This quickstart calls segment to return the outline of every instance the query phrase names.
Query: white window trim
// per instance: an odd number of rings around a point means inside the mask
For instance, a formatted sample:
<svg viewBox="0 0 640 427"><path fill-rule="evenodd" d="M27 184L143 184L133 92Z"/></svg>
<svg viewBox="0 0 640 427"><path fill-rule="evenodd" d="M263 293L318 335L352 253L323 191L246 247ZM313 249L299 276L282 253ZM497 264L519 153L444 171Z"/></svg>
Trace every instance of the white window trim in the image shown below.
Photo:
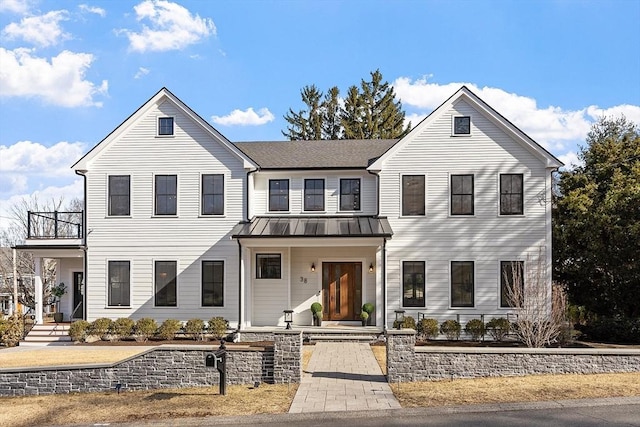
<svg viewBox="0 0 640 427"><path fill-rule="evenodd" d="M200 308L205 309L225 309L227 300L227 268L228 262L227 257L223 257L211 258L207 257L207 258L200 259L199 272L199 304ZM203 262L207 261L219 261L223 262L223 305L219 306L206 306L202 305L203 293L202 274L203 276Z"/></svg>
<svg viewBox="0 0 640 427"><path fill-rule="evenodd" d="M132 309L132 285L133 267L134 263L132 259L110 258L105 258L105 301L104 308L109 310L120 309ZM110 284L109 269L109 262L113 261L118 262L122 262L126 261L129 262L129 305L109 305L109 288ZM85 286L85 294L86 292L86 284Z"/></svg>
<svg viewBox="0 0 640 427"><path fill-rule="evenodd" d="M473 129L472 122L473 124L472 115L456 114L451 116L451 136L454 137L471 137L473 134ZM455 119L458 118L463 118L465 117L469 117L469 133L467 134L461 134L455 133Z"/></svg>
<svg viewBox="0 0 640 427"><path fill-rule="evenodd" d="M152 213L151 218L176 218L180 216L180 174L176 173L168 173L154 172L152 175ZM156 176L176 176L176 214L172 215L156 214Z"/></svg>
<svg viewBox="0 0 640 427"><path fill-rule="evenodd" d="M427 173L399 173L399 213L398 218L426 218L428 215L427 209L428 191L428 180ZM424 193L425 200L424 207L425 215L403 215L402 209L403 209L403 176L424 176L425 187L424 189L425 195Z"/></svg>
<svg viewBox="0 0 640 427"><path fill-rule="evenodd" d="M477 282L477 260L474 258L470 259L450 259L448 262L448 275L449 279L448 282L449 305L449 309L454 310L476 310ZM460 307L452 305L452 276L451 263L453 262L473 262L473 306L469 307Z"/></svg>
<svg viewBox="0 0 640 427"><path fill-rule="evenodd" d="M105 174L105 199L106 203L105 208L105 218L132 218L133 206L133 184L132 186L133 179L131 174L123 173L115 173L113 174ZM109 176L129 176L129 207L130 215L109 215L110 202L109 195L110 197L109 188Z"/></svg>
<svg viewBox="0 0 640 427"><path fill-rule="evenodd" d="M292 177L280 178L275 177L273 178L267 178L266 193L266 212L270 214L276 215L285 214L290 214L292 206L292 196L291 198L292 190L292 183L293 179ZM288 180L288 209L285 211L275 210L271 210L270 201L270 180Z"/></svg>
<svg viewBox="0 0 640 427"><path fill-rule="evenodd" d="M179 282L178 278L181 274L180 269L180 264L178 259L167 258L161 257L156 258L152 258L152 293L151 297L153 302L152 309L166 309L175 310L180 308L180 302L179 298L180 294L179 289ZM155 295L156 263L157 261L164 262L176 262L176 306L156 306Z"/></svg>
<svg viewBox="0 0 640 427"><path fill-rule="evenodd" d="M174 138L176 133L176 120L175 116L167 115L158 115L156 118L156 138ZM160 119L166 119L164 118L169 118L173 119L173 133L169 135L161 135L160 132Z"/></svg>
<svg viewBox="0 0 640 427"><path fill-rule="evenodd" d="M496 202L497 216L501 218L519 218L526 217L526 213L527 209L526 204L526 182L530 179L525 171L510 171L508 172L498 172L496 180L497 184L496 190L497 198ZM514 174L518 174L522 175L523 179L523 214L512 214L508 215L502 214L500 212L501 195L500 190L500 179L501 175L512 175Z"/></svg>
<svg viewBox="0 0 640 427"><path fill-rule="evenodd" d="M428 304L428 296L427 292L428 284L428 267L426 259L416 259L402 258L399 262L400 279L400 283L399 308L406 310L427 310ZM424 262L425 269L424 273L425 277L425 281L424 298L425 303L423 307L414 307L404 306L404 271L403 267L405 262Z"/></svg>
<svg viewBox="0 0 640 427"><path fill-rule="evenodd" d="M338 198L337 202L336 211L338 213L358 213L363 212L363 184L364 180L360 177L337 177L337 194ZM341 209L341 180L354 180L356 179L360 181L360 209L356 210L345 210Z"/></svg>
<svg viewBox="0 0 640 427"><path fill-rule="evenodd" d="M477 213L476 204L476 179L478 174L474 172L466 172L448 172L447 177L448 204L448 210L447 215L451 218L472 218L476 217L476 211ZM451 178L455 175L473 175L473 214L454 215L451 213L452 209L452 193Z"/></svg>
<svg viewBox="0 0 640 427"><path fill-rule="evenodd" d="M327 195L327 181L326 177L319 177L310 176L302 178L301 199L301 210L300 208L301 213L306 214L314 215L315 214L325 214L327 211L327 202L328 204ZM305 210L305 180L323 180L323 201L324 209L319 211L317 210Z"/></svg>
<svg viewBox="0 0 640 427"><path fill-rule="evenodd" d="M222 218L226 217L227 211L227 174L223 172L200 172L199 177L199 182L198 186L199 190L198 197L199 197L198 208L198 216L202 218ZM202 202L203 194L203 175L223 175L223 214L203 214L203 206Z"/></svg>
<svg viewBox="0 0 640 427"><path fill-rule="evenodd" d="M503 262L523 262L523 280L526 279L528 266L526 262L522 257L518 256L519 257L513 257L513 259L502 259L502 258L497 261L498 276L497 285L497 309L504 311L517 311L519 307L502 307L501 304L502 297L501 292L501 281L502 277L501 264Z"/></svg>

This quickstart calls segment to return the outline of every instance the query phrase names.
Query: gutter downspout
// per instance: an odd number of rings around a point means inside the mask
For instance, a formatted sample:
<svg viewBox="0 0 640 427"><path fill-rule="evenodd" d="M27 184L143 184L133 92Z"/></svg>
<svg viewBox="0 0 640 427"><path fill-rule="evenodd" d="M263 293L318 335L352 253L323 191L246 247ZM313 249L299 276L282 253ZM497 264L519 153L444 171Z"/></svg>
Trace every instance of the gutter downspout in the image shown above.
<svg viewBox="0 0 640 427"><path fill-rule="evenodd" d="M382 284L383 316L383 331L387 331L387 311L386 290L387 286L386 279L386 245L387 239L383 237L382 258L382 278L381 276Z"/></svg>
<svg viewBox="0 0 640 427"><path fill-rule="evenodd" d="M87 181L85 173L86 171L75 170L76 174L83 177L83 212L82 216L83 226L82 249L84 253L83 256L83 268L82 287L83 293L82 297L83 301L82 319L87 320L87 304L88 262L87 255L88 251L87 244L88 229L87 225Z"/></svg>
<svg viewBox="0 0 640 427"><path fill-rule="evenodd" d="M237 334L239 335L241 327L243 318L242 314L243 312L243 308L242 304L243 296L242 294L243 290L242 259L242 246L240 240L241 239L237 239L238 247L238 270L239 280L238 285L239 283L238 290L239 294L238 303L238 317Z"/></svg>

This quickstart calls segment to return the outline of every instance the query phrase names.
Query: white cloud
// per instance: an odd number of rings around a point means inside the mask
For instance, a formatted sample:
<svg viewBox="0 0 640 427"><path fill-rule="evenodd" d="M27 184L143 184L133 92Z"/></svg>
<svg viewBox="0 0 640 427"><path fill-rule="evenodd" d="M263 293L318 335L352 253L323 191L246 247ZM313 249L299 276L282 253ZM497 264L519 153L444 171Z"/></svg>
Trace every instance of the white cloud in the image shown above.
<svg viewBox="0 0 640 427"><path fill-rule="evenodd" d="M25 14L29 10L29 6L30 0L0 0L0 12L11 12L21 14Z"/></svg>
<svg viewBox="0 0 640 427"><path fill-rule="evenodd" d="M138 21L148 22L149 26L143 24L141 32L136 32L126 29L117 32L127 34L130 44L130 50L138 52L180 50L205 38L216 34L216 28L214 22L208 18L202 18L198 15L192 15L189 10L178 4L163 0L146 0L134 7Z"/></svg>
<svg viewBox="0 0 640 427"><path fill-rule="evenodd" d="M99 87L85 79L85 73L94 60L94 56L86 53L76 53L64 50L49 61L45 58L32 56L32 50L23 48L8 51L0 46L0 62L3 66L0 70L0 97L39 97L48 103L65 107L92 106L102 106L101 102L94 101L94 96L107 94L108 82L104 79Z"/></svg>
<svg viewBox="0 0 640 427"><path fill-rule="evenodd" d="M631 105L616 106L608 109L600 109L594 105L578 110L566 110L556 106L539 107L535 99L507 92L498 88L484 87L480 88L472 83L462 83L454 82L445 84L431 83L426 77L413 81L406 77L400 77L393 82L394 90L405 106L410 106L422 111L417 112L407 116L414 126L419 122L415 120L438 107L442 102L458 90L462 85L466 85L477 95L539 143L547 148L555 151L565 149L566 143L584 140L594 120L603 115L611 116L623 113L632 120L640 124L640 107Z"/></svg>
<svg viewBox="0 0 640 427"><path fill-rule="evenodd" d="M81 4L80 6L79 4L79 8L82 12L86 12L96 14L102 17L106 17L106 10L102 8L90 6L85 4Z"/></svg>
<svg viewBox="0 0 640 427"><path fill-rule="evenodd" d="M40 143L29 141L21 141L9 146L0 145L0 156L3 160L0 163L0 172L5 173L26 173L51 176L61 176L66 175L71 176L74 174L70 167L72 162L81 157L85 150L85 144L78 142L73 143L65 142L60 142L50 147L47 147Z"/></svg>
<svg viewBox="0 0 640 427"><path fill-rule="evenodd" d="M226 116L212 116L211 119L215 124L230 126L236 125L243 126L253 126L266 124L274 120L274 115L266 108L260 108L257 112L252 109L254 108L249 108L244 111L236 109Z"/></svg>
<svg viewBox="0 0 640 427"><path fill-rule="evenodd" d="M71 38L70 34L64 32L59 23L69 19L69 13L65 10L59 10L57 11L51 11L43 15L25 17L18 23L13 22L6 26L2 31L2 35L8 39L21 39L29 43L42 47L50 46Z"/></svg>
<svg viewBox="0 0 640 427"><path fill-rule="evenodd" d="M583 166L584 162L579 159L577 153L570 151L566 153L558 156L558 159L564 163L564 169L570 170L577 166Z"/></svg>
<svg viewBox="0 0 640 427"><path fill-rule="evenodd" d="M146 68L142 67L140 67L134 76L134 79L139 79L144 76L148 74L149 74L150 70Z"/></svg>

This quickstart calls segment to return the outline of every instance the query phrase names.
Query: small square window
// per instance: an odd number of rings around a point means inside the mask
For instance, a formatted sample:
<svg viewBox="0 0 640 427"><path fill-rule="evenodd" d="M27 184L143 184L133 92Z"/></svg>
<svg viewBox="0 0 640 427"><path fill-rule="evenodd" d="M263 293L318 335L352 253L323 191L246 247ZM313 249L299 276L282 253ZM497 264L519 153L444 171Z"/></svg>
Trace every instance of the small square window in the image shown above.
<svg viewBox="0 0 640 427"><path fill-rule="evenodd" d="M281 279L281 254L256 254L256 279Z"/></svg>
<svg viewBox="0 0 640 427"><path fill-rule="evenodd" d="M159 117L158 128L158 135L165 136L169 136L174 135L174 121L173 117L161 117L160 119Z"/></svg>
<svg viewBox="0 0 640 427"><path fill-rule="evenodd" d="M470 135L471 128L470 125L470 116L460 116L458 117L454 117L454 135Z"/></svg>

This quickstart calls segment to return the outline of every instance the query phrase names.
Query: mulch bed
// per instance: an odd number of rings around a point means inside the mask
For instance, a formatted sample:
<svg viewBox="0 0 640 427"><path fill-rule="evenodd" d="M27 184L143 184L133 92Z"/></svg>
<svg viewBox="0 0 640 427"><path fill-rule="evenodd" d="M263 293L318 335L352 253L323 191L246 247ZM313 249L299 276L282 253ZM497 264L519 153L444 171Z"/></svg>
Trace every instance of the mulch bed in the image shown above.
<svg viewBox="0 0 640 427"><path fill-rule="evenodd" d="M83 343L78 343L75 345L88 346L97 346L101 347L108 346L156 346L169 344L174 345L183 345L187 346L191 345L219 347L221 342L217 341L198 341L190 339L158 340L151 339L145 342L140 342L133 340L107 341L102 340L93 342ZM225 347L273 347L273 341L259 341L257 342L225 342Z"/></svg>

